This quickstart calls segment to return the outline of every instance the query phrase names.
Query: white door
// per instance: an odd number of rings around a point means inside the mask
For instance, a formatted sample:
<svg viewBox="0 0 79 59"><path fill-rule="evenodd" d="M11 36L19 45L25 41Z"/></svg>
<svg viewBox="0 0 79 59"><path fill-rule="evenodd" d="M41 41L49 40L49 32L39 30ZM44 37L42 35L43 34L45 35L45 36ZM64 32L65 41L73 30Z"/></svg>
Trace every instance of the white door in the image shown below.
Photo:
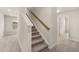
<svg viewBox="0 0 79 59"><path fill-rule="evenodd" d="M57 41L60 43L64 43L65 40L65 43L68 39L69 41L69 16L63 15L60 16L59 15L57 21L59 22L57 23L58 27L57 30L58 28L58 34L57 32L58 36Z"/></svg>
<svg viewBox="0 0 79 59"><path fill-rule="evenodd" d="M70 29L68 28L70 28L69 17L70 16L65 16L65 27L64 38L65 40L69 40L70 33Z"/></svg>

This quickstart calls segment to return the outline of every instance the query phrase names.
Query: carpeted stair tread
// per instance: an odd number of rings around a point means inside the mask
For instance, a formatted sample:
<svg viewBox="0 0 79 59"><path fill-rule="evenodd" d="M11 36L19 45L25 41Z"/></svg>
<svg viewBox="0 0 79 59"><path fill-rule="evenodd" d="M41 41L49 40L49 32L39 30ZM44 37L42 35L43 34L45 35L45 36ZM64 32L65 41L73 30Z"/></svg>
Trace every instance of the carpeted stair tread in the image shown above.
<svg viewBox="0 0 79 59"><path fill-rule="evenodd" d="M47 45L42 37L38 31L35 27L34 25L32 28L32 51L35 52L45 52L50 51L48 49L48 45Z"/></svg>
<svg viewBox="0 0 79 59"><path fill-rule="evenodd" d="M36 35L40 33L38 31L34 31L33 30L32 35Z"/></svg>
<svg viewBox="0 0 79 59"><path fill-rule="evenodd" d="M43 43L39 44L35 45L37 46L33 46L32 51L35 52L39 52L48 47L47 44Z"/></svg>
<svg viewBox="0 0 79 59"><path fill-rule="evenodd" d="M41 35L34 35L33 34L32 39L36 39L41 37Z"/></svg>
<svg viewBox="0 0 79 59"><path fill-rule="evenodd" d="M40 52L50 52L48 48L48 47L44 49Z"/></svg>
<svg viewBox="0 0 79 59"><path fill-rule="evenodd" d="M43 39L39 38L40 39L32 40L32 45L35 45L40 43L44 41Z"/></svg>
<svg viewBox="0 0 79 59"><path fill-rule="evenodd" d="M34 31L38 31L37 30L36 28L32 28L32 32Z"/></svg>

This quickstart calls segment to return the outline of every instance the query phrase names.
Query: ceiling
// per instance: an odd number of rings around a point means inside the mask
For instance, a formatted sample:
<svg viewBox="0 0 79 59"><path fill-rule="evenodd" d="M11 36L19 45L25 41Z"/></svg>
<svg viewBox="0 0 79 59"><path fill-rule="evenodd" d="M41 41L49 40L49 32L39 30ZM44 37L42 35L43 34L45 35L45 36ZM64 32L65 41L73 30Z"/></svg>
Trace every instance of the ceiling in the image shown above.
<svg viewBox="0 0 79 59"><path fill-rule="evenodd" d="M23 7L0 7L0 11L4 13L2 14L14 16L18 16L20 11L22 8ZM79 9L78 7L57 7L57 13L59 13L69 11Z"/></svg>
<svg viewBox="0 0 79 59"><path fill-rule="evenodd" d="M66 12L66 11L70 11L74 10L79 9L79 7L57 7L57 13Z"/></svg>
<svg viewBox="0 0 79 59"><path fill-rule="evenodd" d="M18 16L19 14L19 12L21 8L17 7L0 7L0 10L3 14L13 16Z"/></svg>

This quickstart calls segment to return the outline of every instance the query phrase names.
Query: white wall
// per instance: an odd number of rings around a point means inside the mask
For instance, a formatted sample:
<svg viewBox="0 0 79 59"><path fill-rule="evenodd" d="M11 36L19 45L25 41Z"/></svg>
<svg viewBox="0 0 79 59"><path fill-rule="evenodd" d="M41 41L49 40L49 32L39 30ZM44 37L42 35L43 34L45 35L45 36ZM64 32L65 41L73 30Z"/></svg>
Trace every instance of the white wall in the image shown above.
<svg viewBox="0 0 79 59"><path fill-rule="evenodd" d="M69 24L70 28L70 39L72 40L79 41L79 10L73 10L71 11L65 12L58 14L61 15L65 15L69 16L70 26Z"/></svg>
<svg viewBox="0 0 79 59"><path fill-rule="evenodd" d="M51 19L49 21L50 23L49 23L50 24L49 27L50 27L50 31L49 31L49 39L48 39L50 44L49 45L51 49L52 47L54 47L56 44L57 43L57 14L56 14L56 8L51 8L51 13L50 14L51 14ZM50 39L50 40L49 39Z"/></svg>
<svg viewBox="0 0 79 59"><path fill-rule="evenodd" d="M13 25L12 27L14 21L18 21L17 17L12 16L4 15L4 35L15 35L17 32L17 28L15 29L13 29ZM18 26L17 25L17 27L18 27Z"/></svg>
<svg viewBox="0 0 79 59"><path fill-rule="evenodd" d="M18 17L19 16L19 12L22 7L0 7L0 11L2 11L4 15L8 15Z"/></svg>
<svg viewBox="0 0 79 59"><path fill-rule="evenodd" d="M31 8L30 8L32 12L34 12L36 15L37 16L41 19L40 20L44 22L50 29L51 30L47 30L37 19L36 21L36 17L35 19L31 14L31 18L32 18L34 23L36 23L36 25L37 29L38 29L43 37L47 43L49 47L50 48L54 47L55 43L56 45L57 35L57 21L56 17L57 19L56 14L56 8L42 7L44 8L40 7L34 8L35 7Z"/></svg>
<svg viewBox="0 0 79 59"><path fill-rule="evenodd" d="M42 7L44 8L40 7L34 8L34 6L31 10L43 21L46 25L50 26L50 21L49 21L51 18L51 9L53 8L46 7Z"/></svg>
<svg viewBox="0 0 79 59"><path fill-rule="evenodd" d="M0 40L2 38L4 34L3 35L4 31L4 18L3 13L0 12Z"/></svg>
<svg viewBox="0 0 79 59"><path fill-rule="evenodd" d="M20 11L19 24L19 28L18 32L19 36L18 40L22 51L25 52L31 52L31 46L32 48L31 43L32 38L31 35L31 29L33 25L29 20L29 19L26 15L27 10L26 12L25 8L22 8L21 13Z"/></svg>

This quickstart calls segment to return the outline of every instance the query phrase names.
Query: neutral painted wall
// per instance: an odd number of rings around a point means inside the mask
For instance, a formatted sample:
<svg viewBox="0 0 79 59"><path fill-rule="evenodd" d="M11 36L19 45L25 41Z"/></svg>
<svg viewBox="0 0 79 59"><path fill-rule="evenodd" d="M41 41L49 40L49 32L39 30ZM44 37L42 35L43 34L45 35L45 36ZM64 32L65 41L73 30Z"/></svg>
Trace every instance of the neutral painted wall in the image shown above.
<svg viewBox="0 0 79 59"><path fill-rule="evenodd" d="M58 14L61 15L65 15L69 16L70 26L69 24L70 28L70 39L73 40L79 41L79 10L73 10L71 11L65 12Z"/></svg>
<svg viewBox="0 0 79 59"><path fill-rule="evenodd" d="M51 18L51 9L53 8L46 7L42 7L44 8L40 7L34 8L34 6L31 10L43 21L46 25L50 26L50 21L49 21Z"/></svg>
<svg viewBox="0 0 79 59"><path fill-rule="evenodd" d="M3 35L4 31L4 17L3 13L0 12L0 40L2 38L4 34Z"/></svg>
<svg viewBox="0 0 79 59"><path fill-rule="evenodd" d="M14 21L18 21L17 18L17 17L12 16L4 15L4 35L13 35L17 33L17 28L15 29L13 29L13 25L12 27ZM17 22L17 24L18 24L18 23ZM17 27L18 27L18 26L17 25Z"/></svg>
<svg viewBox="0 0 79 59"><path fill-rule="evenodd" d="M47 30L38 20L35 20L37 19L32 16L30 17L34 20L32 20L36 25L37 28L40 32L43 37L47 43L49 47L49 48L53 48L56 43L57 37L57 21L56 17L57 19L56 14L56 8L42 7L44 8L40 7L36 7L38 8L30 8L32 12L34 12L36 15L37 16L39 17L41 21L45 23L50 29L51 30Z"/></svg>
<svg viewBox="0 0 79 59"><path fill-rule="evenodd" d="M19 24L18 35L19 33L18 41L20 45L22 51L25 52L31 52L32 48L31 50L31 39L32 41L31 34L31 29L33 25L29 20L29 19L26 15L27 10L26 12L25 8L22 8L21 12L20 13L19 20Z"/></svg>

